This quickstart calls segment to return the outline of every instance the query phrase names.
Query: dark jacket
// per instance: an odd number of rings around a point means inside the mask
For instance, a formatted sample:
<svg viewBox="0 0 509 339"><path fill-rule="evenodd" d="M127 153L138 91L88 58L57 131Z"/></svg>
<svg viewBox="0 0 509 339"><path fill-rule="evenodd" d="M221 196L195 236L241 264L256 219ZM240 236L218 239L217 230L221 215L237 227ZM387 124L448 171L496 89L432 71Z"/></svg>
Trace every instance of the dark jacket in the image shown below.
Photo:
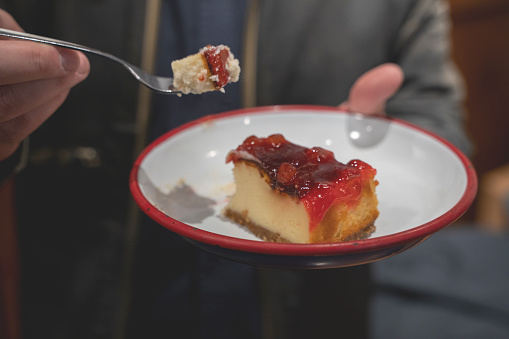
<svg viewBox="0 0 509 339"><path fill-rule="evenodd" d="M123 68L91 55L92 71L89 79L75 88L62 108L31 137L31 151L26 169L17 178L17 199L22 266L23 331L27 338L108 338L177 332L188 328L190 337L294 337L308 333L321 334L338 327L337 321L355 328L354 337L365 337L366 302L369 290L367 267L303 273L256 269L209 256L196 250L156 225L139 226L143 219L128 193L128 174L134 157L154 134L146 131L157 113L157 100L181 100L175 97L153 99L146 89L140 87ZM291 104L337 105L346 99L353 81L364 72L384 62L395 62L402 66L406 76L402 89L387 105L388 114L413 122L445 137L466 152L470 148L462 126L462 85L449 56L449 19L445 0L319 0L279 0L274 1L251 1L246 16L241 61L240 106ZM176 2L142 1L91 1L59 0L40 2L0 0L0 6L12 13L26 31L72 41L107 51L133 63L154 69L157 41L150 29L158 30L161 10L174 10L173 21L182 27L198 27L205 16L197 0L195 18L184 18ZM334 292L351 289L349 303ZM327 316L316 316L317 309L322 309ZM177 52L182 58L188 50L183 49ZM217 6L227 6L229 1L220 1Z"/></svg>

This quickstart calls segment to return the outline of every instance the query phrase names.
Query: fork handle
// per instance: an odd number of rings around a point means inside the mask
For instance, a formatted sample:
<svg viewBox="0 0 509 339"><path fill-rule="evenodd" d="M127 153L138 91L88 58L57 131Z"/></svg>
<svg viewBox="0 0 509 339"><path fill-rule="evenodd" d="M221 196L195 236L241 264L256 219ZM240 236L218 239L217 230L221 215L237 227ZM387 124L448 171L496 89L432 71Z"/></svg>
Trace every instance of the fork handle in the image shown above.
<svg viewBox="0 0 509 339"><path fill-rule="evenodd" d="M8 29L0 28L0 36L4 36L12 38L28 40L30 41L49 44L61 47L82 51L92 53L113 59L118 61L119 59L115 56L111 54L92 48L78 44L70 42L37 35L28 33L10 30Z"/></svg>

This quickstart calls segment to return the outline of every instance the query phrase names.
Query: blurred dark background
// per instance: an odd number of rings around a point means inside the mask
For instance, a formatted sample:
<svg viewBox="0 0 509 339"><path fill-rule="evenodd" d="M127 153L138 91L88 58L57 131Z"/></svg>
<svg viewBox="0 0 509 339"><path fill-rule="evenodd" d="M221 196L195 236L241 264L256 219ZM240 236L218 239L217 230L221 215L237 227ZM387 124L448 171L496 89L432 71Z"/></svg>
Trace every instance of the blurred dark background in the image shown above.
<svg viewBox="0 0 509 339"><path fill-rule="evenodd" d="M509 116L508 112L509 98L509 46L506 42L509 31L509 2L502 0L450 0L453 23L453 52L454 58L466 81L467 87L466 107L468 111L467 128L474 143L475 150L472 159L480 180L480 189L477 199L465 216L465 220L474 220L493 228L504 228L505 218L500 199L509 189L504 173L508 172L504 167L509 161ZM498 181L494 184L491 179L495 175ZM486 204L485 200L489 198L490 202Z"/></svg>
<svg viewBox="0 0 509 339"><path fill-rule="evenodd" d="M123 269L118 265L125 232L126 205L130 202L128 177L133 161L138 84L128 72L117 64L98 56L88 55L93 66L88 79L73 90L59 111L30 137L30 152L27 167L16 179L16 190L13 181L0 190L0 322L0 339L19 338L21 321L37 323L42 332L57 333L49 319L61 318L63 334L66 327L81 328L92 319L98 319L98 323L110 324L115 322L109 314L119 313L109 309L108 304L92 306L96 297L105 301L119 297L118 284ZM141 57L141 35L135 33L143 30L144 24L145 1L99 0L0 0L0 7L12 14L25 31L82 44L109 52L139 66ZM83 289L83 295L74 301L64 296L76 294L76 285ZM70 315L73 309L79 309L87 314L76 323L76 317ZM16 206L7 206L8 197L16 194ZM27 337L38 337L37 333L30 333L30 329L24 329L23 334ZM91 287L98 283L105 288L99 290ZM86 312L97 308L104 312ZM93 261L100 262L98 266L89 265ZM62 298L51 297L57 292ZM18 298L23 298L21 309ZM38 314L38 320L29 315ZM19 267L19 262L29 265ZM92 242L96 248L89 248Z"/></svg>

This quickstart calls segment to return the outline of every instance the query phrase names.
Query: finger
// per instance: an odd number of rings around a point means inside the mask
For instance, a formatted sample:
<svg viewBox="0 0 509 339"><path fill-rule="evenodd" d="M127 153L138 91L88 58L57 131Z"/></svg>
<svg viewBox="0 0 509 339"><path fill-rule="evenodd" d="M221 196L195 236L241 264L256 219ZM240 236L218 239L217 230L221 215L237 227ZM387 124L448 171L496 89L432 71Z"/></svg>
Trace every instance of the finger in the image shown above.
<svg viewBox="0 0 509 339"><path fill-rule="evenodd" d="M0 27L12 30L20 31L24 31L23 30L16 21L9 13L4 10L0 9Z"/></svg>
<svg viewBox="0 0 509 339"><path fill-rule="evenodd" d="M36 129L44 122L60 107L69 94L70 88L59 93L45 102L24 114L1 124L0 132L3 136L3 142L20 142L24 139Z"/></svg>
<svg viewBox="0 0 509 339"><path fill-rule="evenodd" d="M34 81L20 84L0 86L0 122L11 120L18 116L22 115L27 112L32 110L47 101L48 98L53 98L64 90L68 90L78 83L85 79L88 73L76 73L69 76L52 79Z"/></svg>
<svg viewBox="0 0 509 339"><path fill-rule="evenodd" d="M78 71L83 72L89 72L86 68L80 70L80 67L85 67L89 66L87 61L82 53L62 48L56 48L52 46L37 43L21 41L0 41L0 47L2 51L0 54L0 85L21 83L36 80L62 77ZM86 61L86 65L81 63Z"/></svg>
<svg viewBox="0 0 509 339"><path fill-rule="evenodd" d="M379 66L365 73L355 82L350 91L348 100L346 104L347 108L351 111L368 114L376 114L381 115L385 114L385 109L386 101L395 94L403 82L404 77L402 69L397 64L387 63Z"/></svg>
<svg viewBox="0 0 509 339"><path fill-rule="evenodd" d="M62 104L65 100L70 90L65 90L63 91L32 110L24 114L6 122L0 123L0 161L4 160L14 153L20 143L34 131L52 115Z"/></svg>

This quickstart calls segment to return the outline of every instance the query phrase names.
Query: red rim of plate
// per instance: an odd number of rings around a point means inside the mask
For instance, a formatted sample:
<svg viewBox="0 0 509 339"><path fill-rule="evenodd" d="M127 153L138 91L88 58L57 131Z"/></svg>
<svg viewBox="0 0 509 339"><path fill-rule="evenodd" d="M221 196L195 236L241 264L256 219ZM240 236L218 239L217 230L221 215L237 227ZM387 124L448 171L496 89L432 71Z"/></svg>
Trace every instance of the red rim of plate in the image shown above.
<svg viewBox="0 0 509 339"><path fill-rule="evenodd" d="M147 155L157 146L166 140L186 130L203 123L227 118L239 115L294 112L296 110L303 110L328 111L332 113L349 114L334 107L307 105L287 105L283 106L268 106L235 110L223 113L211 115L189 122L162 135L147 146L137 158L130 173L129 186L134 199L142 211L155 221L164 227L180 235L196 241L237 251L275 255L305 256L336 255L374 251L413 242L427 237L457 220L470 207L477 193L477 175L470 161L464 154L448 141L428 131L407 122L393 118L382 118L418 131L428 135L437 140L457 155L464 167L467 178L466 188L460 200L448 211L442 215L426 223L408 230L384 236L355 241L313 244L299 244L277 243L243 239L218 234L202 230L174 219L160 211L147 200L141 191L137 181L139 167Z"/></svg>

